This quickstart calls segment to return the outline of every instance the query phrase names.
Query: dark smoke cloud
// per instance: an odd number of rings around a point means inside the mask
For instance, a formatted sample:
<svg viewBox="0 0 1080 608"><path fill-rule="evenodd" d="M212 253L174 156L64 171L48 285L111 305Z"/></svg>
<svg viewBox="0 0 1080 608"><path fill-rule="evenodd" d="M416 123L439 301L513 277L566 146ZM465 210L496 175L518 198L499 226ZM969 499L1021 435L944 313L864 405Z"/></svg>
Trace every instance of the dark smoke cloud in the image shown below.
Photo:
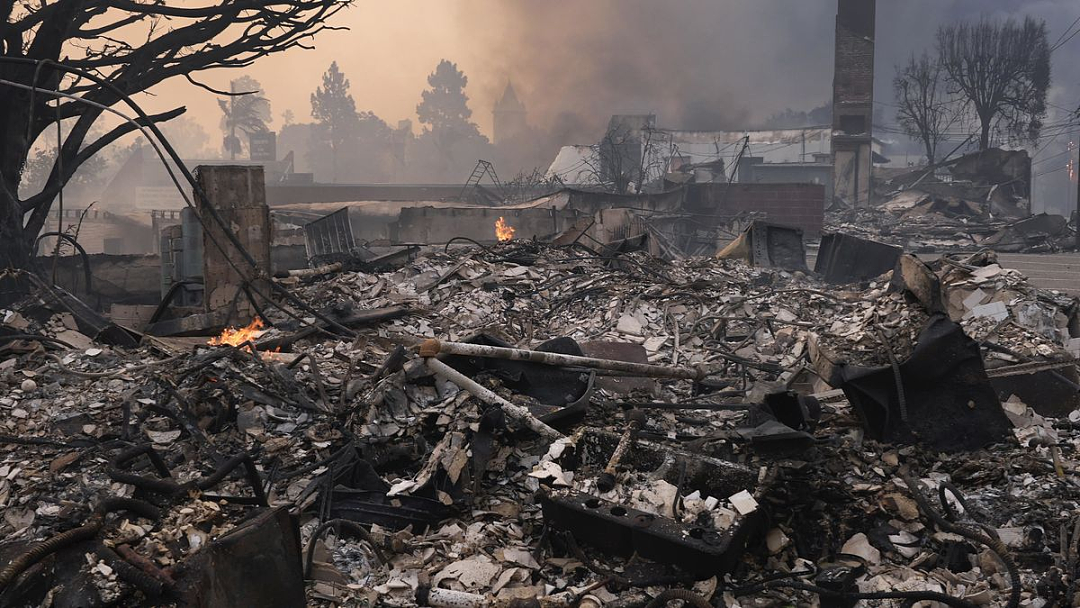
<svg viewBox="0 0 1080 608"><path fill-rule="evenodd" d="M757 115L762 107L780 110L793 104L819 104L829 93L831 78L821 79L831 64L832 15L802 1L719 3L715 0L682 0L673 3L650 0L589 0L581 2L521 0L464 0L459 14L462 27L480 50L472 63L487 63L474 77L478 86L495 93L511 78L534 113L544 120L565 111L603 122L612 113L658 113L663 125L693 129L738 128Z"/></svg>
<svg viewBox="0 0 1080 608"><path fill-rule="evenodd" d="M457 25L473 51L470 87L478 100L496 99L510 78L529 107L532 121L547 128L561 113L572 113L594 129L602 126L610 114L656 112L663 126L693 129L743 128L785 109L808 110L831 98L835 1L825 0L681 0L675 3L644 0L461 0ZM877 99L891 103L893 67L910 54L932 46L939 24L988 16L1032 15L1048 20L1052 40L1080 14L1080 5L1074 0L878 0ZM1079 63L1055 58L1055 81L1062 95L1080 83Z"/></svg>

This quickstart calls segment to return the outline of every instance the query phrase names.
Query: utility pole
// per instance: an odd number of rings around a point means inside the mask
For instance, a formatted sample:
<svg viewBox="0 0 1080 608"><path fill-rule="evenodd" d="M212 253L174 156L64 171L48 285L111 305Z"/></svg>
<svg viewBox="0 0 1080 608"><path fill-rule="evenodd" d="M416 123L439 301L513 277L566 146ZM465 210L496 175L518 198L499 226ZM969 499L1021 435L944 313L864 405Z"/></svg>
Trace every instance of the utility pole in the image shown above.
<svg viewBox="0 0 1080 608"><path fill-rule="evenodd" d="M1080 177L1076 171L1073 172L1077 182L1076 218L1075 233L1075 246L1078 251L1080 251ZM1080 146L1078 146L1078 162L1077 167L1080 168Z"/></svg>

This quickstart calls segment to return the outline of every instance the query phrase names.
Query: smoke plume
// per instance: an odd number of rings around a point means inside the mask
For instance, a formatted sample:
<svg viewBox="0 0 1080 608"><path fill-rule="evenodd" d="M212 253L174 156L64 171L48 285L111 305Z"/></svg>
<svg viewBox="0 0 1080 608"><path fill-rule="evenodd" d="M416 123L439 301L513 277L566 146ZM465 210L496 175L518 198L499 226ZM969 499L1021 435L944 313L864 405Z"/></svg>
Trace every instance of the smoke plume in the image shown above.
<svg viewBox="0 0 1080 608"><path fill-rule="evenodd" d="M613 113L657 113L662 126L690 129L742 129L786 108L811 109L831 97L835 1L756 0L682 0L676 4L651 0L591 0L584 2L517 0L460 0L455 23L469 46L473 95L479 101L497 99L509 79L529 107L531 120L547 127L560 113L571 112L596 129ZM893 67L911 53L933 46L937 26L956 20L1031 14L1048 20L1052 39L1079 14L1074 0L953 0L906 0L899 2L878 0L877 99L891 104ZM1055 61L1056 82L1071 87L1080 80L1070 61Z"/></svg>

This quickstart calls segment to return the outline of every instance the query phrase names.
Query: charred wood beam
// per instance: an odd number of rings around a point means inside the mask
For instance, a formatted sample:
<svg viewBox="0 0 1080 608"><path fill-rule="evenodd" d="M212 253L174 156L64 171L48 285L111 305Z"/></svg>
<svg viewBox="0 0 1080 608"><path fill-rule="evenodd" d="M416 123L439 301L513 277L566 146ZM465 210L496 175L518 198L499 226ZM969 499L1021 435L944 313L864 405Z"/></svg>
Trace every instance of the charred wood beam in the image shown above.
<svg viewBox="0 0 1080 608"><path fill-rule="evenodd" d="M572 366L629 373L643 376L701 380L709 373L703 368L655 365L529 350L434 340L428 340L419 345L420 356L428 358L443 354L503 359L536 363L555 366Z"/></svg>

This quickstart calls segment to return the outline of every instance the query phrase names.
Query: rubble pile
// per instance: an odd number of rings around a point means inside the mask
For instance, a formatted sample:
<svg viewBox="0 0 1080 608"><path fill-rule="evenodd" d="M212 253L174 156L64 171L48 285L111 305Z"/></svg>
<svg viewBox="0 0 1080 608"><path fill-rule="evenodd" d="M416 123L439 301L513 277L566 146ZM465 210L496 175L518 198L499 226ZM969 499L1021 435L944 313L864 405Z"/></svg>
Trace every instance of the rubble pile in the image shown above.
<svg viewBox="0 0 1080 608"><path fill-rule="evenodd" d="M889 243L917 253L968 251L988 248L995 251L1035 253L1056 252L1075 248L1076 225L1066 217L1044 213L1034 215L1031 210L1032 163L1026 151L991 148L912 170L886 170L874 181L874 194L871 208L838 210L826 213L826 229Z"/></svg>
<svg viewBox="0 0 1080 608"><path fill-rule="evenodd" d="M731 260L692 258L667 263L643 253L609 253L512 241L495 247L457 247L431 251L389 272L333 271L279 281L343 328L267 306L262 328L220 345L203 338L144 339L138 348L67 341L80 325L37 300L4 312L0 413L0 605L264 605L280 605L351 606L657 606L678 598L692 605L782 605L870 600L892 606L916 600L968 607L1069 605L1075 596L1080 411L1049 407L1009 382L1029 372L1076 380L1077 302L1033 287L985 253L927 264L905 255L895 271L857 285L830 286L807 272L760 268ZM940 394L963 386L949 425L979 427L949 443L919 429L923 376L932 372Z"/></svg>
<svg viewBox="0 0 1080 608"><path fill-rule="evenodd" d="M995 253L986 251L959 260L945 259L939 264L942 283L950 317L963 323L967 333L978 340L992 340L1021 346L1028 356L1040 355L1049 356L1056 354L1062 344L1068 343L1077 326L1077 300L1055 292L1031 288L1022 274L1015 270L1002 268L997 262Z"/></svg>
<svg viewBox="0 0 1080 608"><path fill-rule="evenodd" d="M936 199L920 192L903 192L877 207L826 212L825 231L842 233L900 246L906 250L921 253L967 251L986 247L1001 252L1047 253L1068 250L1075 246L1075 230L1063 216L1040 214L1021 219L986 216L978 206L962 200Z"/></svg>
<svg viewBox="0 0 1080 608"><path fill-rule="evenodd" d="M915 192L898 195L895 199L879 207L826 212L825 230L858 236L903 247L907 251L921 253L969 250L979 247L982 240L989 238L1009 225L1009 220L984 218L979 211L962 201L947 202L937 201L927 195Z"/></svg>

